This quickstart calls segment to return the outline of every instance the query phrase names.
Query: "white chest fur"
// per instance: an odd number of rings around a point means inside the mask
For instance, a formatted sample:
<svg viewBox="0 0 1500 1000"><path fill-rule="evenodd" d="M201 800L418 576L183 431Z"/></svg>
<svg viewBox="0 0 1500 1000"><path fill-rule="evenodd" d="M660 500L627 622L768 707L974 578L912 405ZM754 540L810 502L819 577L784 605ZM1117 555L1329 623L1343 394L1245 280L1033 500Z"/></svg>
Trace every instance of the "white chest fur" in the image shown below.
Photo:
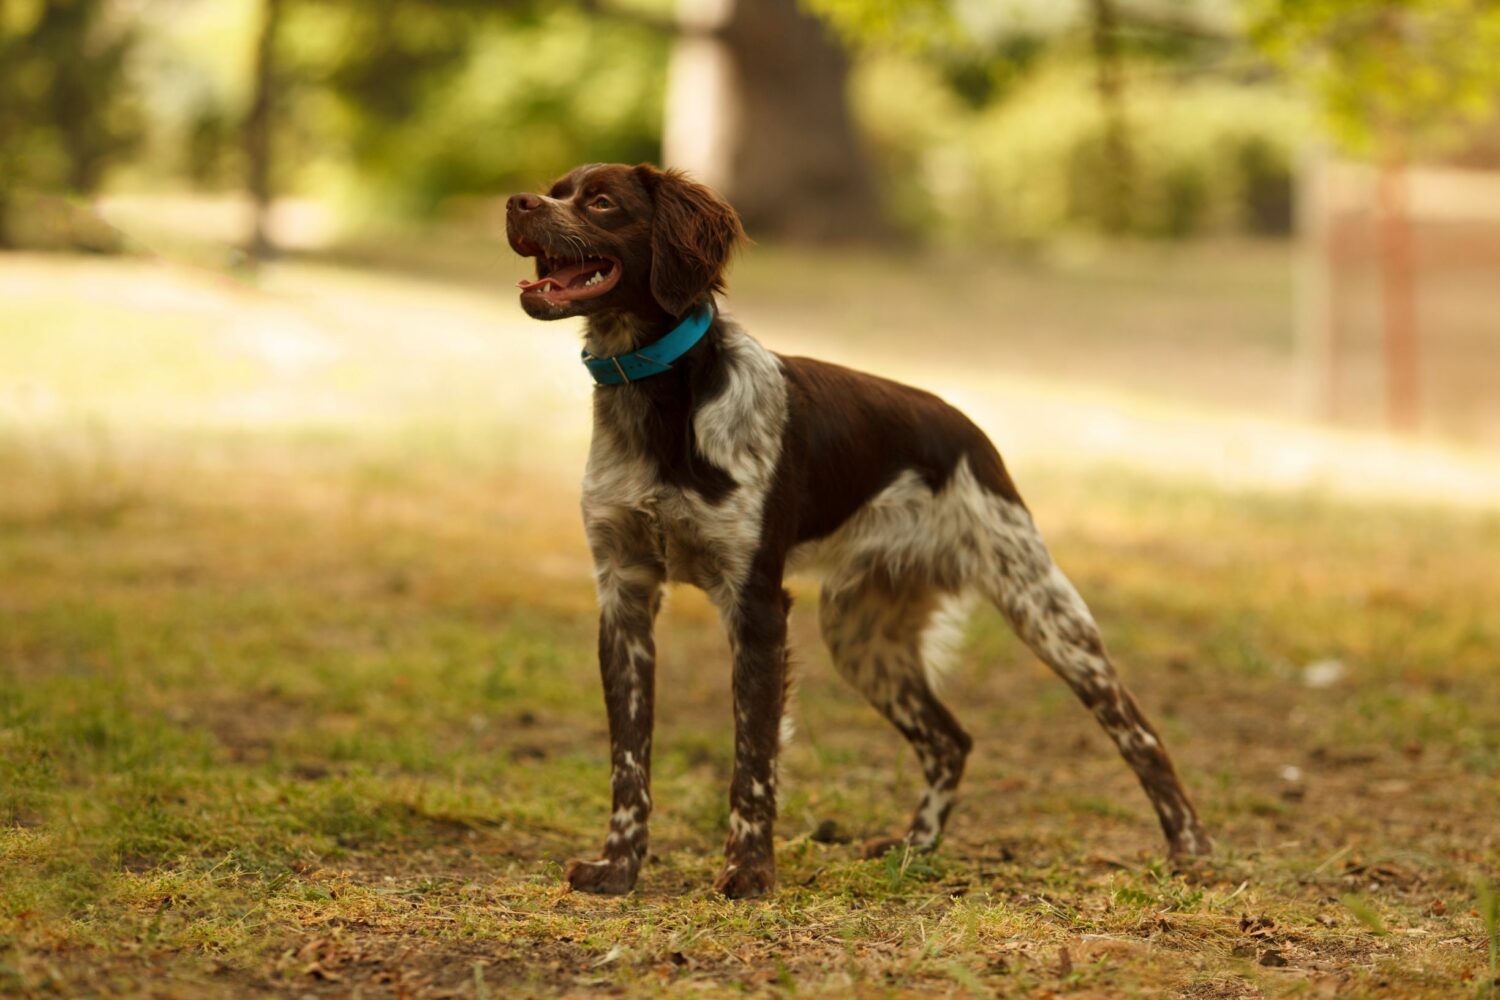
<svg viewBox="0 0 1500 1000"><path fill-rule="evenodd" d="M618 518L647 518L653 525L658 557L665 563L670 578L698 585L719 603L731 601L743 583L759 544L764 506L780 457L787 416L787 386L779 360L733 324L725 321L720 336L721 363L725 365L725 384L717 395L697 408L692 417L694 455L725 473L734 483L728 494L710 499L696 490L666 482L651 451L647 431L650 404L645 394L628 386L600 389L595 408L595 426L583 487L583 510L591 535Z"/></svg>

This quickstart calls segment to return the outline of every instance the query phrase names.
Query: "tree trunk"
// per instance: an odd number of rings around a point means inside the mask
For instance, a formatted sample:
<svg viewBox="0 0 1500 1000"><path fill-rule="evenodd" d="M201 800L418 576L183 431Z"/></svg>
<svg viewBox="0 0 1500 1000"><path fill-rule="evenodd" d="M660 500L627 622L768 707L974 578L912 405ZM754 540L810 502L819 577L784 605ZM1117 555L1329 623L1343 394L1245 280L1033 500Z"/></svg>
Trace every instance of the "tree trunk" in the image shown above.
<svg viewBox="0 0 1500 1000"><path fill-rule="evenodd" d="M1387 418L1391 427L1399 431L1414 430L1418 421L1419 397L1419 375L1415 275L1412 256L1412 235L1409 211L1409 176L1404 159L1399 153L1388 156L1381 166L1378 187L1378 208Z"/></svg>
<svg viewBox="0 0 1500 1000"><path fill-rule="evenodd" d="M254 73L254 91L243 134L247 190L251 200L251 229L246 249L253 264L269 257L274 250L268 230L268 220L274 196L272 177L274 161L273 137L277 82L276 43L283 11L283 0L264 0L262 23L257 43Z"/></svg>
<svg viewBox="0 0 1500 1000"><path fill-rule="evenodd" d="M20 179L21 153L18 148L25 130L20 107L13 100L0 100L0 250L15 249L15 244L11 232L14 189ZM9 94L14 88L17 38L0 38L0 89ZM11 15L9 0L0 0L0 24Z"/></svg>
<svg viewBox="0 0 1500 1000"><path fill-rule="evenodd" d="M818 242L876 239L886 235L866 159L855 134L847 103L848 59L825 25L799 9L797 0L727 0L727 4L683 1L682 14L687 31L676 44L668 102L664 158L669 164L687 168L725 195L738 209L751 236Z"/></svg>
<svg viewBox="0 0 1500 1000"><path fill-rule="evenodd" d="M15 121L16 114L13 107L0 106L0 176L5 179L0 181L0 250L9 249L13 246L10 235L10 213L11 185L16 174L19 156L14 149L16 140L11 131L19 134L19 123ZM8 91L11 87L11 73L0 72L0 87ZM8 0L0 0L0 23L8 17ZM11 54L0 47L0 59L11 60ZM0 40L0 46L12 44L10 39ZM0 63L0 71L10 67Z"/></svg>
<svg viewBox="0 0 1500 1000"><path fill-rule="evenodd" d="M1125 105L1124 80L1118 46L1118 19L1113 0L1090 0L1092 49L1095 62L1096 87L1103 126L1104 181L1105 189L1101 220L1107 232L1118 234L1130 230L1133 213L1134 166Z"/></svg>

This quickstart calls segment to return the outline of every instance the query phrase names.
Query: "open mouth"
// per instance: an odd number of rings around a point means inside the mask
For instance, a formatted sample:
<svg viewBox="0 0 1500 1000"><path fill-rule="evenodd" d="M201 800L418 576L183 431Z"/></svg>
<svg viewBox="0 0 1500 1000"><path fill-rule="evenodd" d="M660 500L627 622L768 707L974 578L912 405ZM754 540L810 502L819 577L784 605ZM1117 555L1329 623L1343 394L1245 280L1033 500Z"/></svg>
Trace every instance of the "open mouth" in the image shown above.
<svg viewBox="0 0 1500 1000"><path fill-rule="evenodd" d="M517 283L523 298L533 298L553 305L589 299L604 294L618 283L621 273L620 261L612 257L588 257L575 261L568 261L536 253L538 277L534 280L522 280Z"/></svg>

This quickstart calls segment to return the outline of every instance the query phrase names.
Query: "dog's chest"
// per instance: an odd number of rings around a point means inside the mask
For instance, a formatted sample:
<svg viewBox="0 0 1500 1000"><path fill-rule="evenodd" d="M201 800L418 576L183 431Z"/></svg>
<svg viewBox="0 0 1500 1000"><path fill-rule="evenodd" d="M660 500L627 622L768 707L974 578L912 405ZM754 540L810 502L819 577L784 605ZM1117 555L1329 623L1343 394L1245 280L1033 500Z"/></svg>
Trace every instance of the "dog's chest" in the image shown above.
<svg viewBox="0 0 1500 1000"><path fill-rule="evenodd" d="M670 580L695 585L711 593L739 578L753 556L759 540L759 531L747 530L741 518L754 510L757 514L764 500L748 491L737 490L722 504L708 504L702 496L689 491L668 488L663 490L655 509L660 549Z"/></svg>
<svg viewBox="0 0 1500 1000"><path fill-rule="evenodd" d="M612 393L599 402L583 493L586 519L594 523L617 517L642 517L651 523L657 556L665 562L670 579L697 585L713 595L737 591L759 546L764 506L780 456L787 415L787 391L778 360L732 327L721 344L725 375L723 390L691 411L691 433L681 454L665 455L650 428L655 417L644 394ZM698 475L685 475L683 465L696 469Z"/></svg>
<svg viewBox="0 0 1500 1000"><path fill-rule="evenodd" d="M625 455L607 445L601 448L596 440L584 486L585 521L599 523L619 518L641 519L648 527L653 555L665 564L669 580L693 584L712 594L724 589L736 590L759 544L766 485L760 482L736 482L726 491L710 496L694 488L679 485L649 456L637 452ZM613 453L605 460L600 453Z"/></svg>

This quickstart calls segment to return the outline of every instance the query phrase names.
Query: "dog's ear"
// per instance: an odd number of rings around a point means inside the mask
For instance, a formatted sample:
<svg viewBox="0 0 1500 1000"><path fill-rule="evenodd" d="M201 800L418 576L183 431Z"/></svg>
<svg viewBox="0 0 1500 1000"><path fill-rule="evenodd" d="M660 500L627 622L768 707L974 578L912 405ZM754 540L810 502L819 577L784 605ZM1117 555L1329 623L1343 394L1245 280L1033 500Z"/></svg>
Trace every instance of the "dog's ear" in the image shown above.
<svg viewBox="0 0 1500 1000"><path fill-rule="evenodd" d="M652 257L650 281L652 296L673 317L682 315L706 293L723 290L723 273L735 248L746 238L736 211L709 188L692 180L680 170L661 170L646 163L635 168L637 176L655 203L651 241Z"/></svg>

